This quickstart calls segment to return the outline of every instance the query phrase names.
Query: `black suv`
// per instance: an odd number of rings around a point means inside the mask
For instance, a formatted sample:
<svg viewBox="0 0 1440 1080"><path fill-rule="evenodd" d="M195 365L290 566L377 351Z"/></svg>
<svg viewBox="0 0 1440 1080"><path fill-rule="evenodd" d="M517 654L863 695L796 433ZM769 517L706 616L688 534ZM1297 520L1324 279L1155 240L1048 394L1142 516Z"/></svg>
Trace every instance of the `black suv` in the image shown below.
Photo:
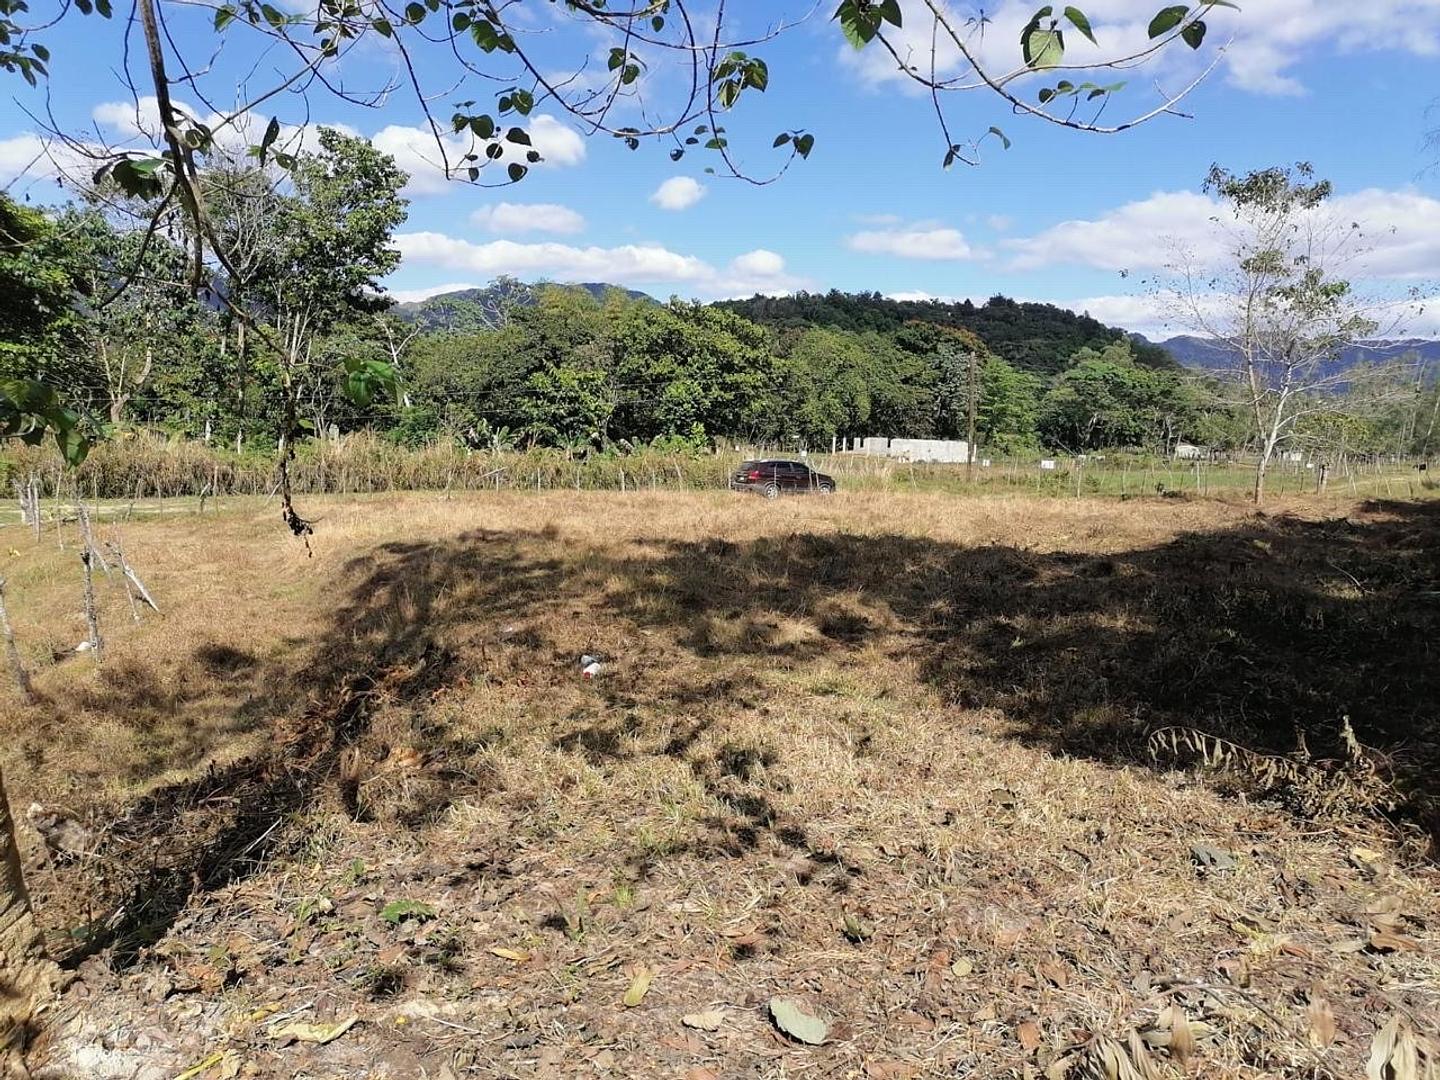
<svg viewBox="0 0 1440 1080"><path fill-rule="evenodd" d="M791 460L769 459L745 461L731 477L729 486L732 490L757 492L770 499L786 493L809 493L832 494L836 487L832 477L812 470L805 463Z"/></svg>

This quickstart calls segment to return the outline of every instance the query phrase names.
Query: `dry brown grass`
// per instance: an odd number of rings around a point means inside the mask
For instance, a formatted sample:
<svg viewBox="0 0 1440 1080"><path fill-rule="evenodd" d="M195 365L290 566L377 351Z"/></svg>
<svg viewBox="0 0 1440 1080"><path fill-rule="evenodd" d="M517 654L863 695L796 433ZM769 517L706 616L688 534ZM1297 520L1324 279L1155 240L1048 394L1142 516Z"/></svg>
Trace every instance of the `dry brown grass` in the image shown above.
<svg viewBox="0 0 1440 1080"><path fill-rule="evenodd" d="M1436 879L1401 842L1431 808L1433 658L1436 517L1432 506L1294 505L1261 518L1235 504L856 495L778 503L708 494L571 494L325 501L311 559L262 508L119 527L166 613L133 626L118 588L107 590L107 659L45 660L81 637L75 555L12 540L10 606L46 704L8 709L2 763L15 800L64 804L99 828L95 853L31 871L52 939L85 960L57 1061L105 1034L113 1052L83 1059L90 1075L174 1074L218 1051L268 1076L461 1075L787 1076L1105 1075L1121 1055L1142 1074L1226 1077L1361 1075L1375 1033L1398 1015L1424 1039L1437 1025ZM1188 722L1262 750L1327 758L1346 714L1405 802L1393 827L1344 808L1317 820L1295 794L1151 763L1144 736L1161 723ZM277 1047L259 1014L271 1005L364 1022L326 1048ZM804 1049L772 1032L762 1006L772 993L805 998L833 1020L829 1043ZM390 925L378 912L396 899L430 904L435 918ZM716 1007L726 1016L715 1034L685 1028L681 1016ZM656 972L641 1006L619 1004L639 966ZM1196 866L1197 843L1236 857L1234 870ZM600 679L578 677L582 652L605 658Z"/></svg>

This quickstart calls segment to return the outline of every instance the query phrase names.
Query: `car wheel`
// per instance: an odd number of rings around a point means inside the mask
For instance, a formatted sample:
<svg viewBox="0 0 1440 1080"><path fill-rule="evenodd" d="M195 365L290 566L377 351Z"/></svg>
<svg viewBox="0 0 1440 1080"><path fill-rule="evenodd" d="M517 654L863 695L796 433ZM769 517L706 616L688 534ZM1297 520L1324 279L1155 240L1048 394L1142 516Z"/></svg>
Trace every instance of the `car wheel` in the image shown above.
<svg viewBox="0 0 1440 1080"><path fill-rule="evenodd" d="M762 489L762 493L766 499L774 499L778 497L780 493L778 485L771 481Z"/></svg>
<svg viewBox="0 0 1440 1080"><path fill-rule="evenodd" d="M826 483L822 483L818 485L818 492L823 495L827 496L833 494L834 490L833 485Z"/></svg>

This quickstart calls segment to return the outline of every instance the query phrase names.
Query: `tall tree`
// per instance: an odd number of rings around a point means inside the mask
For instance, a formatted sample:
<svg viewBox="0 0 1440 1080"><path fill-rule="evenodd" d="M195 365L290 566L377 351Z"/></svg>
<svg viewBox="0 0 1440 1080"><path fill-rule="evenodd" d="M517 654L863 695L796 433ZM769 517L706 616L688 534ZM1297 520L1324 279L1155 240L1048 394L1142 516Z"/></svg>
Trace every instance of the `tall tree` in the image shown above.
<svg viewBox="0 0 1440 1080"><path fill-rule="evenodd" d="M149 388L162 369L179 365L190 346L192 333L206 316L194 293L186 287L186 253L165 231L131 227L113 220L97 205L69 209L57 217L57 228L65 237L64 258L77 293L74 338L103 390L110 424L122 424L131 401Z"/></svg>
<svg viewBox="0 0 1440 1080"><path fill-rule="evenodd" d="M1238 175L1216 165L1207 177L1206 190L1219 197L1224 210L1216 225L1225 235L1225 262L1217 267L1188 252L1182 252L1160 288L1175 320L1213 343L1220 354L1231 358L1228 385L1250 416L1257 457L1253 497L1258 504L1264 499L1267 473L1277 451L1307 415L1331 408L1330 394L1356 378L1337 363L1343 348L1364 345L1369 338L1399 334L1419 295L1413 288L1398 295L1363 295L1351 285L1350 273L1362 270L1367 243L1361 226L1327 211L1332 185L1303 163L1291 168L1274 167Z"/></svg>

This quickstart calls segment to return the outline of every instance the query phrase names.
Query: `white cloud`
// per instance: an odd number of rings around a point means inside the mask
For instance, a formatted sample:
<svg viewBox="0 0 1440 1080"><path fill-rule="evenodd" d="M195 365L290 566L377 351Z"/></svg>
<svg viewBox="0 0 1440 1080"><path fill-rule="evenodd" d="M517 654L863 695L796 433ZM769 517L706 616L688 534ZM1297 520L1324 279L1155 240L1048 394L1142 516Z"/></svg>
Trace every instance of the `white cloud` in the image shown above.
<svg viewBox="0 0 1440 1080"><path fill-rule="evenodd" d="M452 175L463 174L465 155L477 150L477 142L467 134L442 133L439 140L429 128L404 125L386 125L369 138L377 149L392 156L410 178L404 193L410 196L436 194L447 190L451 182L444 173L447 162ZM525 150L534 149L543 157L533 168L574 166L584 159L587 147L580 134L548 114L531 117L526 128L531 140L531 147L506 144L507 153L499 164L524 160ZM152 95L133 101L104 102L92 108L92 119L105 135L122 145L159 145L158 103ZM219 114L207 114L177 100L176 108L213 128L219 145L236 153L260 141L270 118L254 112L244 113L222 127ZM291 152L312 151L318 147L318 127L331 127L350 135L361 134L347 124L319 123L302 127L282 123L278 145Z"/></svg>
<svg viewBox="0 0 1440 1080"><path fill-rule="evenodd" d="M1089 219L1066 221L1030 237L1003 242L1012 255L1011 269L1028 270L1060 264L1083 265L1105 270L1159 270L1174 264L1182 251L1195 266L1215 266L1224 260L1234 219L1219 201L1197 192L1161 192ZM1440 264L1440 200L1411 189L1389 190L1373 188L1331 197L1320 212L1343 225L1354 223L1361 227L1352 276L1392 279L1432 278Z"/></svg>
<svg viewBox="0 0 1440 1080"><path fill-rule="evenodd" d="M967 242L959 230L947 226L921 224L863 231L848 236L846 243L851 250L864 253L888 255L900 258L932 260L960 260L977 258L978 254Z"/></svg>
<svg viewBox="0 0 1440 1080"><path fill-rule="evenodd" d="M704 197L707 189L691 177L673 177L663 182L649 198L652 203L665 210L676 211L682 210L694 205Z"/></svg>
<svg viewBox="0 0 1440 1080"><path fill-rule="evenodd" d="M371 137L372 145L391 156L411 176L405 191L410 196L437 194L449 189L455 175L461 175L469 163L463 160L467 154L478 151L482 144L467 134L442 134L439 139L427 128L403 125L388 125ZM583 160L586 152L584 141L578 133L547 114L532 117L527 129L531 139L531 147L509 146L501 164L513 161L523 163L526 149L533 149L541 154L543 160L532 166L536 168L573 166ZM452 176L447 177L445 170L447 163Z"/></svg>
<svg viewBox="0 0 1440 1080"><path fill-rule="evenodd" d="M1220 63L1228 81L1248 91L1271 94L1302 94L1305 88L1291 70L1302 60L1331 53L1392 51L1421 56L1440 55L1440 5L1433 0L1262 0L1238 12L1212 8L1204 15L1209 31L1205 46L1198 55L1182 47L1170 48L1129 76L1132 84L1116 100L1147 106L1156 99L1139 89L1161 74L1166 85L1177 87L1200 71L1221 44L1229 43ZM1100 44L1096 47L1074 32L1066 34L1066 62L1081 64L1138 52L1149 44L1147 27L1159 4L1154 0L1091 0L1083 6ZM984 9L988 20L983 37L965 25L967 13L951 4L952 24L994 74L1021 69L1020 34L1036 8L1035 0L998 0ZM905 62L929 74L932 24L922 0L900 0L904 17L902 30L887 29L887 38ZM844 61L871 83L895 83L920 91L916 83L898 71L895 61L884 49L870 48L857 52L846 45L836 47ZM963 70L958 51L941 33L936 69L943 78Z"/></svg>
<svg viewBox="0 0 1440 1080"><path fill-rule="evenodd" d="M1159 268L1172 261L1173 251L1162 239L1172 240L1193 253L1196 258L1208 262L1223 252L1223 236L1211 220L1220 211L1217 203L1207 196L1190 192L1159 193L1125 205L1093 219L1065 221L1029 238L1005 241L1003 245L1013 253L1012 268L1026 270L1062 263L1075 263L1111 270Z"/></svg>
<svg viewBox="0 0 1440 1080"><path fill-rule="evenodd" d="M60 172L45 142L34 134L24 134L0 140L0 187L7 186L22 178L31 179L47 179L56 177Z"/></svg>
<svg viewBox="0 0 1440 1080"><path fill-rule="evenodd" d="M585 140L578 132L550 115L541 114L531 118L528 129L534 149L541 153L544 165L566 167L577 165L584 160L587 152Z"/></svg>
<svg viewBox="0 0 1440 1080"><path fill-rule="evenodd" d="M525 204L503 202L478 209L471 214L471 221L493 233L520 233L531 231L571 234L582 232L586 224L582 214L562 205L541 203Z"/></svg>
<svg viewBox="0 0 1440 1080"><path fill-rule="evenodd" d="M1008 215L998 214L989 214L984 219L985 224L992 230L996 232L1008 232L1014 223L1014 219Z"/></svg>
<svg viewBox="0 0 1440 1080"><path fill-rule="evenodd" d="M689 295L713 297L788 292L810 284L788 273L781 255L760 249L739 255L721 269L695 256L681 254L657 244L639 244L610 247L570 245L558 242L523 243L509 240L496 240L479 244L433 232L400 233L395 239L405 265L438 267L486 279L505 274L531 279L543 277L559 281L603 281L621 285L673 287Z"/></svg>
<svg viewBox="0 0 1440 1080"><path fill-rule="evenodd" d="M775 252L764 249L757 249L736 257L731 263L732 270L739 274L762 276L773 276L784 273L785 260Z"/></svg>

